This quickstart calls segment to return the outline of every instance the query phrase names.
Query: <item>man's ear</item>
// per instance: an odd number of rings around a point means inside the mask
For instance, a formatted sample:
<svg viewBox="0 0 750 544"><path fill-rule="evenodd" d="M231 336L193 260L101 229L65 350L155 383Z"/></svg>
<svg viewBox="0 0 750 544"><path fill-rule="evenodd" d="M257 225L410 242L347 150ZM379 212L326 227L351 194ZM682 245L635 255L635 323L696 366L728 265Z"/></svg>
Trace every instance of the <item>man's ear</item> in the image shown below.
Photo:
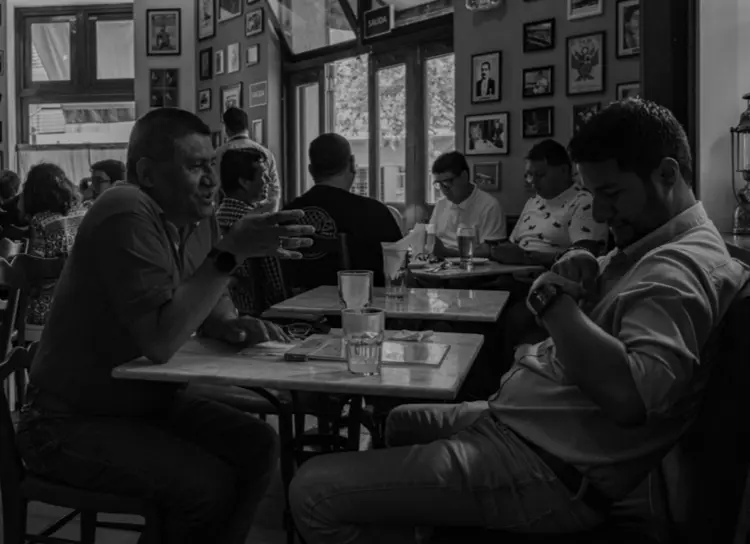
<svg viewBox="0 0 750 544"><path fill-rule="evenodd" d="M350 172L356 174L357 170L356 159L354 155L350 155Z"/></svg>
<svg viewBox="0 0 750 544"><path fill-rule="evenodd" d="M670 157L663 157L655 172L658 182L665 187L673 187L681 177L679 165L675 159Z"/></svg>
<svg viewBox="0 0 750 544"><path fill-rule="evenodd" d="M145 188L153 188L154 184L154 175L155 163L150 159L145 157L138 160L136 164L136 170L138 185Z"/></svg>

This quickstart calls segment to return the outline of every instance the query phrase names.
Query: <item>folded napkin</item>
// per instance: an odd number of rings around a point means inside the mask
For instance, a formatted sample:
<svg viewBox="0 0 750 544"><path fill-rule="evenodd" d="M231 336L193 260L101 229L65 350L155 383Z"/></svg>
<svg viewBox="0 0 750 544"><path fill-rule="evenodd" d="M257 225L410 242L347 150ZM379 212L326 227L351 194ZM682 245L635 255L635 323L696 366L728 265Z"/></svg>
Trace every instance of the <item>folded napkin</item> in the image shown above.
<svg viewBox="0 0 750 544"><path fill-rule="evenodd" d="M403 330L395 333L390 339L397 341L408 341L419 342L424 341L431 337L435 333L431 330L423 331L413 331Z"/></svg>

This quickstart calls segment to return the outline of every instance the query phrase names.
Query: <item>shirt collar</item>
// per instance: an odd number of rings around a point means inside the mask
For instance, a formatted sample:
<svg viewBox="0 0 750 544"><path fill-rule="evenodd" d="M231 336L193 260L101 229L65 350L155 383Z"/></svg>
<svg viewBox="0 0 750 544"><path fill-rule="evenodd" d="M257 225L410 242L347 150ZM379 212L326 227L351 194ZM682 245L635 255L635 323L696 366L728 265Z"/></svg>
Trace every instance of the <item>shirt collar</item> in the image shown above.
<svg viewBox="0 0 750 544"><path fill-rule="evenodd" d="M539 197L542 202L551 206L557 206L561 205L566 202L578 193L579 189L574 185L566 189L555 197L549 199L545 199L541 197Z"/></svg>
<svg viewBox="0 0 750 544"><path fill-rule="evenodd" d="M234 135L227 140L231 141L243 139L248 139L250 138L249 133L247 130L241 132Z"/></svg>
<svg viewBox="0 0 750 544"><path fill-rule="evenodd" d="M451 203L452 207L464 211L468 209L476 198L479 190L476 185L472 184L472 191L468 197L460 203L456 204L457 203Z"/></svg>

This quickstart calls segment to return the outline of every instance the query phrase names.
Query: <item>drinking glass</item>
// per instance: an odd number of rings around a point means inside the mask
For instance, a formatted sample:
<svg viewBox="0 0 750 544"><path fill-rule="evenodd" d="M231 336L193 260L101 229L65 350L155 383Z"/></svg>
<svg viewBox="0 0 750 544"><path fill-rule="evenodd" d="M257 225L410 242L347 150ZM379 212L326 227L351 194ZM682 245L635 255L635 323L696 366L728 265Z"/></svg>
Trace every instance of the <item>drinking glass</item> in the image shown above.
<svg viewBox="0 0 750 544"><path fill-rule="evenodd" d="M425 225L425 231L426 235L425 242L425 248L424 250L426 254L430 255L434 254L436 232L436 228L435 224L429 224Z"/></svg>
<svg viewBox="0 0 750 544"><path fill-rule="evenodd" d="M465 226L460 226L457 231L457 238L460 261L460 266L465 270L471 270L473 266L474 250L476 242L476 232L474 228Z"/></svg>
<svg viewBox="0 0 750 544"><path fill-rule="evenodd" d="M338 272L338 291L341 304L344 309L360 309L368 307L372 304L372 299L373 275L372 271L356 270L345 270Z"/></svg>
<svg viewBox="0 0 750 544"><path fill-rule="evenodd" d="M382 348L385 332L385 313L382 309L367 308L359 310L349 309L342 311L343 346L347 361L349 371L354 374L370 376L379 374L382 355Z"/></svg>
<svg viewBox="0 0 750 544"><path fill-rule="evenodd" d="M406 293L406 280L408 269L408 250L388 249L383 249L385 284L385 295L387 299L404 300Z"/></svg>

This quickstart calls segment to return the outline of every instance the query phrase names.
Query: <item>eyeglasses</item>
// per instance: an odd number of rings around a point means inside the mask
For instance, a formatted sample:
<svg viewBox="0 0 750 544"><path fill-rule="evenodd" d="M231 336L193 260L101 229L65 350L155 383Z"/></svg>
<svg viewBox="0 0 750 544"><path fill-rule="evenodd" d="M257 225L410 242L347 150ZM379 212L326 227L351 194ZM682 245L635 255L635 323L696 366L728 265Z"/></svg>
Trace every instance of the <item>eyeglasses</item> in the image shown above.
<svg viewBox="0 0 750 544"><path fill-rule="evenodd" d="M447 189L451 188L458 176L453 176L453 177L440 180L435 180L432 185L437 189Z"/></svg>

